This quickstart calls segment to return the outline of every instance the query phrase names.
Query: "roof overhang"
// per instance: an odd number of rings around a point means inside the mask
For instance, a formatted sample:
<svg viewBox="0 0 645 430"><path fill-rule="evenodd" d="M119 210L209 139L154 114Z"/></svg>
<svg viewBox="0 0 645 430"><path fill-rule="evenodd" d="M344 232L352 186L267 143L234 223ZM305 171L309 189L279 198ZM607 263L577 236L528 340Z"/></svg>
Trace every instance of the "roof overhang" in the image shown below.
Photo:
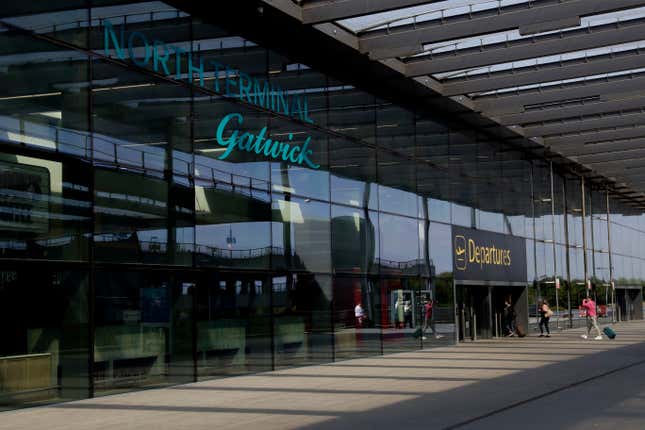
<svg viewBox="0 0 645 430"><path fill-rule="evenodd" d="M262 0L266 4L287 13L302 25L326 35L355 52L358 68L367 59L414 83L417 93L406 95L434 110L441 105L442 112L491 136L502 144L518 148L535 157L545 158L593 182L606 185L630 200L645 191L645 71L645 1L629 0L512 0L455 0L445 1L377 0ZM400 78L392 78L382 85L405 85Z"/></svg>

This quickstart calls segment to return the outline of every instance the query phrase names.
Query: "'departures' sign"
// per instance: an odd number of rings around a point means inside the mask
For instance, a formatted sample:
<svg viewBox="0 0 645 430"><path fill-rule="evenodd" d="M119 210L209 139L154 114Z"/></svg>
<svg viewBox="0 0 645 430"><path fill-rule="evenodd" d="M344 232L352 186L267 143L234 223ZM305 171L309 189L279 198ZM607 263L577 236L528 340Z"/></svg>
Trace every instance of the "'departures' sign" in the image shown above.
<svg viewBox="0 0 645 430"><path fill-rule="evenodd" d="M454 279L459 280L488 281L519 282L526 282L527 273L526 248L525 239L513 236L452 226L452 246L454 270Z"/></svg>

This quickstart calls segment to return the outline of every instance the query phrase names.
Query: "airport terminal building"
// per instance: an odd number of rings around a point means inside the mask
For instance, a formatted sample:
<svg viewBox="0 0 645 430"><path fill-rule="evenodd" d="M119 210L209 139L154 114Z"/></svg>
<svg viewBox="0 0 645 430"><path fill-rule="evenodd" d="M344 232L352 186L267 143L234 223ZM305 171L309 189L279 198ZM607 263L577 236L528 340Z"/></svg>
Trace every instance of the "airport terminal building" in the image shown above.
<svg viewBox="0 0 645 430"><path fill-rule="evenodd" d="M582 324L578 310L582 297L593 296L605 321L641 319L645 261L645 106L644 1L517 0L467 1L240 0L236 2L85 0L53 0L45 2L3 2L0 12L0 410L284 368L504 336L504 301L512 303L517 321L533 334L538 302L546 298L553 309L552 327L568 328Z"/></svg>

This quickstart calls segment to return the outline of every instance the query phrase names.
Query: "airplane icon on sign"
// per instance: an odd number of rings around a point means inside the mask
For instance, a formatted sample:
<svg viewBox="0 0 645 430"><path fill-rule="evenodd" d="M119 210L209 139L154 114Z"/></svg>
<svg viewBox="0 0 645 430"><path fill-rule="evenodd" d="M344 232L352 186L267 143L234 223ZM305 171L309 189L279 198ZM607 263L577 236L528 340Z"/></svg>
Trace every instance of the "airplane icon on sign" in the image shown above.
<svg viewBox="0 0 645 430"><path fill-rule="evenodd" d="M456 269L462 271L466 270L467 262L466 253L467 255L466 242L466 238L461 235L457 235L454 239L455 264Z"/></svg>

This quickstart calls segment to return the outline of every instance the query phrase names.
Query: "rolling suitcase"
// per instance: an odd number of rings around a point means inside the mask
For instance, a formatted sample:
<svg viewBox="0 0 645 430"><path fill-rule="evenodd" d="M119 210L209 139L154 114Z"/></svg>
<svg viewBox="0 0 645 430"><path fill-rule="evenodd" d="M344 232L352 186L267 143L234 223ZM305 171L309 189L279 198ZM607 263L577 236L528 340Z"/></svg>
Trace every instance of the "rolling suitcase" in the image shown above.
<svg viewBox="0 0 645 430"><path fill-rule="evenodd" d="M603 329L603 333L610 339L614 339L616 337L616 333L615 332L611 327L608 326Z"/></svg>

